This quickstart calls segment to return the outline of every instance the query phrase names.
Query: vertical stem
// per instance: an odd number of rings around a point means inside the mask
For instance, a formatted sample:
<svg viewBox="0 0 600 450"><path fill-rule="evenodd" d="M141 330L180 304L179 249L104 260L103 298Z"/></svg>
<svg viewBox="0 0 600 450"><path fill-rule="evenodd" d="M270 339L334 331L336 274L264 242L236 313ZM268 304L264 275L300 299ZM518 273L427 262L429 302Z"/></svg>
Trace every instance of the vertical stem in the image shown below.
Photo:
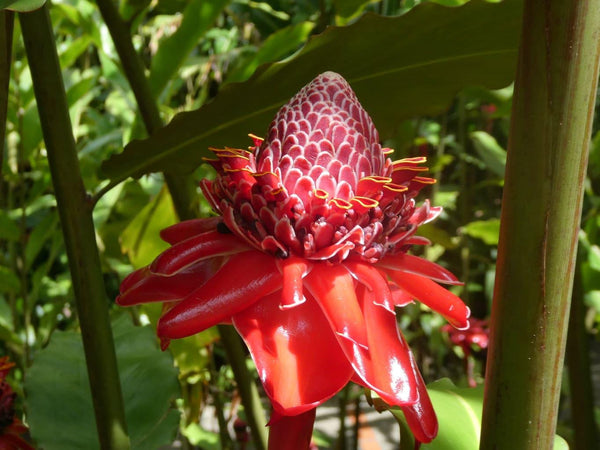
<svg viewBox="0 0 600 450"><path fill-rule="evenodd" d="M0 13L0 174L2 174L5 146L8 99L8 95L11 65L11 61L12 39L14 23L14 12L6 10L1 10ZM3 189L4 183L0 182L0 199L3 199Z"/></svg>
<svg viewBox="0 0 600 450"><path fill-rule="evenodd" d="M574 450L583 450L597 448L599 444L594 413L594 402L593 387L590 370L589 347L588 341L589 337L585 327L584 319L586 310L583 299L583 290L580 267L580 258L578 258L576 268L574 283L567 341L567 354L566 354L570 385L571 410L572 424L574 431Z"/></svg>
<svg viewBox="0 0 600 450"><path fill-rule="evenodd" d="M156 102L152 95L149 83L145 76L142 62L135 50L132 43L128 28L120 16L112 0L97 0L98 6L111 35L123 66L124 71L133 90L148 134L152 133L162 126L162 122ZM267 444L265 426L266 422L257 389L252 380L245 363L246 357L241 340L230 326L219 326L219 331L228 355L248 418L248 422L254 438L256 449L265 449ZM194 197L194 189L191 177L169 175L165 173L165 178L174 203L175 208L180 220L187 220L197 217L197 202Z"/></svg>
<svg viewBox="0 0 600 450"><path fill-rule="evenodd" d="M44 137L67 252L82 334L88 372L101 448L106 449L128 449L129 445L119 379L111 329L108 314L105 290L92 219L92 211L82 181L69 115L65 92L47 5L38 10L19 15Z"/></svg>
<svg viewBox="0 0 600 450"><path fill-rule="evenodd" d="M569 308L569 299L573 277L584 182L598 74L598 62L600 39L600 0L526 0L516 80L503 202L496 282L493 307L481 439L481 449L551 449L555 430Z"/></svg>
<svg viewBox="0 0 600 450"><path fill-rule="evenodd" d="M292 416L279 416L275 422L271 426L271 430L269 434L269 450L291 450L308 449L310 445L316 412L315 408L298 415Z"/></svg>

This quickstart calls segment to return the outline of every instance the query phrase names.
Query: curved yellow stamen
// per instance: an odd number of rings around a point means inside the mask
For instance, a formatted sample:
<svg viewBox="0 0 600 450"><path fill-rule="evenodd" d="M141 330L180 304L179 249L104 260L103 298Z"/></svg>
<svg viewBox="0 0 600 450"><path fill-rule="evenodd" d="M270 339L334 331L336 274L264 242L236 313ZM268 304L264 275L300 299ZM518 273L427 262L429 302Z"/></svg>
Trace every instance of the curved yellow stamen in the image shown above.
<svg viewBox="0 0 600 450"><path fill-rule="evenodd" d="M431 185L436 183L437 182L436 179L431 178L427 177L418 177L418 176L414 178L410 181L415 181L423 184L427 184Z"/></svg>
<svg viewBox="0 0 600 450"><path fill-rule="evenodd" d="M361 206L367 209L373 208L378 206L379 202L376 200L371 198L359 196L356 196L351 199L350 198L350 203L357 203Z"/></svg>
<svg viewBox="0 0 600 450"><path fill-rule="evenodd" d="M390 183L383 186L383 188L393 192L398 193L404 192L408 190L407 186L400 185L392 183Z"/></svg>
<svg viewBox="0 0 600 450"><path fill-rule="evenodd" d="M337 207L341 209L350 209L352 208L352 204L345 200L338 198L332 198L328 203L333 204Z"/></svg>
<svg viewBox="0 0 600 450"><path fill-rule="evenodd" d="M329 196L329 193L326 191L322 189L318 188L319 189L315 189L313 192L316 198L318 198L324 200Z"/></svg>

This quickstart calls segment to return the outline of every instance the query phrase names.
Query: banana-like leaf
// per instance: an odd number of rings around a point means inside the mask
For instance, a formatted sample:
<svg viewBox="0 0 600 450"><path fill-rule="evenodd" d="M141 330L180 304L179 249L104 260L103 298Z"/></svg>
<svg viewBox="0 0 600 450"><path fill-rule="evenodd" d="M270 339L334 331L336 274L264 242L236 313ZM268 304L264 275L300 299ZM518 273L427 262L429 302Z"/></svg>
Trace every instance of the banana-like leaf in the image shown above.
<svg viewBox="0 0 600 450"><path fill-rule="evenodd" d="M490 3L474 0L461 7L449 8L431 3L422 4L400 17L385 17L367 14L353 24L345 27L331 27L321 34L309 40L303 49L290 59L261 67L248 82L226 85L213 101L195 111L178 114L169 125L147 139L134 141L127 145L123 153L114 156L103 164L104 174L116 181L132 176L137 177L153 171L188 172L198 166L207 155L209 146L227 146L244 148L249 144L248 133L263 134L280 106L321 72L332 70L344 76L352 86L366 110L370 113L383 139L390 135L402 119L419 115L438 114L446 108L457 91L467 86L480 85L489 88L499 88L510 83L514 75L521 18L521 0L506 0L501 3Z"/></svg>

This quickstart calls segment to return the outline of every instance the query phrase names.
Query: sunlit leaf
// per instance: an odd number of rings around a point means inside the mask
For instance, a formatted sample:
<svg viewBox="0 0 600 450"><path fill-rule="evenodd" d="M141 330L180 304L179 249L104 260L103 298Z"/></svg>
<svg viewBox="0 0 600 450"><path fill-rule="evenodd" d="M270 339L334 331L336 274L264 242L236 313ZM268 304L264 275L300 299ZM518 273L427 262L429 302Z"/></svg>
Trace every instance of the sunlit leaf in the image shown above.
<svg viewBox="0 0 600 450"><path fill-rule="evenodd" d="M495 218L483 221L474 221L469 223L463 227L464 232L470 236L476 238L483 240L486 245L498 245L500 224L500 220Z"/></svg>
<svg viewBox="0 0 600 450"><path fill-rule="evenodd" d="M261 67L246 83L226 85L212 102L195 111L177 115L170 124L145 140L131 142L122 154L115 155L103 166L106 174L115 180L155 171L173 171L188 172L199 165L211 146L231 146L244 148L250 143L246 133L262 134L281 105L318 74L327 70L337 71L347 79L370 114L384 139L389 136L402 119L417 115L439 113L445 109L456 92L466 86L478 84L497 89L513 79L520 25L520 1L510 0L495 4L474 0L462 7L448 8L429 3L420 5L403 16L391 18L367 14L351 26L330 28L320 35L311 39L305 47L290 60Z"/></svg>
<svg viewBox="0 0 600 450"><path fill-rule="evenodd" d="M176 219L175 213L171 198L166 189L162 189L158 195L140 211L123 232L121 236L121 247L123 252L127 253L131 262L135 268L139 268L148 264L161 252L170 246L159 238L159 232L166 227L175 223Z"/></svg>
<svg viewBox="0 0 600 450"><path fill-rule="evenodd" d="M46 0L0 0L0 10L6 9L18 12L27 12L35 10L41 8L46 2Z"/></svg>
<svg viewBox="0 0 600 450"><path fill-rule="evenodd" d="M46 450L85 449L92 450L99 449L87 372L80 333L71 332L55 332L48 347L37 353L26 380L25 387L27 394L28 419L32 435L39 447ZM133 449L143 450L171 443L178 427L179 413L170 406L179 393L176 371L169 353L160 351L155 334L149 327L133 327L128 316L122 315L113 325L115 344L124 399L127 424Z"/></svg>
<svg viewBox="0 0 600 450"><path fill-rule="evenodd" d="M424 450L478 450L479 446L484 389L483 385L473 388L458 388L448 379L441 379L428 385L427 389L439 422L438 436L430 444L422 444L420 448ZM407 426L402 411L395 407L389 409L398 420L402 428L401 449L414 449L413 439ZM556 434L554 442L555 448L566 449L563 445L566 441Z"/></svg>
<svg viewBox="0 0 600 450"><path fill-rule="evenodd" d="M488 170L502 178L504 178L507 154L505 149L504 149L499 145L494 137L484 131L475 131L470 134L470 136L476 151L485 164Z"/></svg>

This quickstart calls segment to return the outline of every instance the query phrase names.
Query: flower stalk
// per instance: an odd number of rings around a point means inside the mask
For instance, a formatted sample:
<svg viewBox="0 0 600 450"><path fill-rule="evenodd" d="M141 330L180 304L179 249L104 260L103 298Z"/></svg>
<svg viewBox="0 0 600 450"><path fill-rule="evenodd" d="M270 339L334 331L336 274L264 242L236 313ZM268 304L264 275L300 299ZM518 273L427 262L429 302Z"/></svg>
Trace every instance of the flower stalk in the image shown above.
<svg viewBox="0 0 600 450"><path fill-rule="evenodd" d="M491 338L488 359L481 442L481 449L515 449L552 448L555 430L576 252L584 182L598 74L600 19L600 1L527 0L524 5L522 37L517 70L503 204L495 292L491 323Z"/></svg>
<svg viewBox="0 0 600 450"><path fill-rule="evenodd" d="M80 171L64 87L47 5L40 9L19 15L25 46L33 80L34 90L39 112L67 253L81 330L100 444L103 449L129 449L120 383L107 307L107 302L92 218L92 209L80 175Z"/></svg>

